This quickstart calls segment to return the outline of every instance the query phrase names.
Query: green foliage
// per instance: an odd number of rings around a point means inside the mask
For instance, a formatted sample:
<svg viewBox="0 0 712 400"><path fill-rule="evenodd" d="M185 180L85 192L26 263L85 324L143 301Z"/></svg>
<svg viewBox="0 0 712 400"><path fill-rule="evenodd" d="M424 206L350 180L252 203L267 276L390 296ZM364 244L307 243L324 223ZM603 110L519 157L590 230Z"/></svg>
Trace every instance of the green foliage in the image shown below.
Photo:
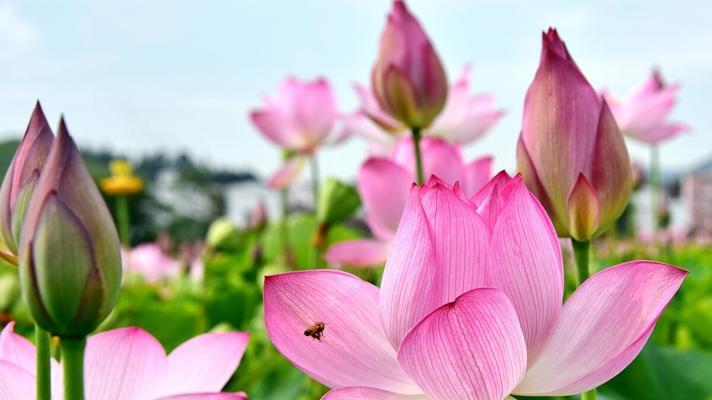
<svg viewBox="0 0 712 400"><path fill-rule="evenodd" d="M317 220L322 224L333 225L345 222L357 211L361 204L360 198L355 188L340 181L334 178L327 178L322 185L319 197L317 212Z"/></svg>

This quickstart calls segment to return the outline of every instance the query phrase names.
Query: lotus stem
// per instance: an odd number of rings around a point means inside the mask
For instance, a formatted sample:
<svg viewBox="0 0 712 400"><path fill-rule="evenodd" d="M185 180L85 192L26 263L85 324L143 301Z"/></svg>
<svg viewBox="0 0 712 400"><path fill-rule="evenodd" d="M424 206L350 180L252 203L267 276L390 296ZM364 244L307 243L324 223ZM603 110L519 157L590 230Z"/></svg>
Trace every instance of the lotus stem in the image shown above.
<svg viewBox="0 0 712 400"><path fill-rule="evenodd" d="M413 128L412 131L413 143L415 159L416 167L416 184L421 185L425 182L422 161L422 157L421 153L420 144L422 136L422 132L420 128Z"/></svg>
<svg viewBox="0 0 712 400"><path fill-rule="evenodd" d="M127 196L123 195L116 196L117 218L118 227L120 240L123 246L130 246L130 226L129 209L128 200Z"/></svg>
<svg viewBox="0 0 712 400"><path fill-rule="evenodd" d="M650 176L651 193L652 227L653 234L655 233L659 227L658 214L658 209L660 205L661 191L661 183L659 159L659 149L658 145L654 144L651 147Z"/></svg>
<svg viewBox="0 0 712 400"><path fill-rule="evenodd" d="M49 333L43 330L39 325L35 324L36 359L36 400L51 400L51 373L50 360L51 356L50 351L50 341L51 337Z"/></svg>
<svg viewBox="0 0 712 400"><path fill-rule="evenodd" d="M86 341L86 337L62 337L61 341L64 387L64 400L84 400L84 352Z"/></svg>
<svg viewBox="0 0 712 400"><path fill-rule="evenodd" d="M572 242L577 271L578 285L576 286L581 286L588 278L591 274L590 263L591 254L590 249L590 241L578 241L572 238ZM581 400L596 400L596 389L592 389L581 394Z"/></svg>

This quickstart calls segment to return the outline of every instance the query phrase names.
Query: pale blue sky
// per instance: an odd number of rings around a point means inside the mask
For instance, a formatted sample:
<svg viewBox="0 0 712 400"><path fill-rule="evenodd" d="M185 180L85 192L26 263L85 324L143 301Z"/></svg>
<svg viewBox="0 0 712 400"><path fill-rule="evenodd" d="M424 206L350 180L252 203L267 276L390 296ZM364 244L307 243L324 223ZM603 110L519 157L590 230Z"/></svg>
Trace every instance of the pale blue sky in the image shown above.
<svg viewBox="0 0 712 400"><path fill-rule="evenodd" d="M271 93L287 73L304 78L326 75L336 88L342 110L350 111L357 105L351 83L367 81L390 2L386 0L241 0L223 1L129 0L39 1L0 0L0 137L23 131L35 98L40 98L52 122L64 111L71 131L80 144L95 147L112 147L134 155L158 149L185 150L216 166L250 167L265 175L278 164L278 152L257 134L247 119L248 109L259 104L261 94ZM689 124L694 131L665 145L662 150L664 166L684 169L712 155L712 113L709 95L712 91L712 24L708 24L711 6L699 1L575 1L519 1L413 0L408 3L427 29L452 77L465 62L472 61L474 89L493 93L508 113L487 137L466 150L470 155L494 154L497 168L513 169L516 139L520 126L523 98L538 63L541 30L556 25L582 70L596 87L607 87L620 94L646 78L653 64L661 67L666 78L684 83L674 117ZM364 155L365 145L359 140L322 153L323 169L342 177L352 177ZM647 149L632 144L633 159L647 160Z"/></svg>

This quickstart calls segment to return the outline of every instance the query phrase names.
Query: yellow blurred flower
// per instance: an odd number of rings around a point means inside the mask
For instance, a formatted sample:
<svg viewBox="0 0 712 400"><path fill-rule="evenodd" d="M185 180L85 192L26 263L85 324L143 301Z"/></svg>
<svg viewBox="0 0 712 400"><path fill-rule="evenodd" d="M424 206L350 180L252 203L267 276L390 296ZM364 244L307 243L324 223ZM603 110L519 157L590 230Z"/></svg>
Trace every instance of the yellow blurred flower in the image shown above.
<svg viewBox="0 0 712 400"><path fill-rule="evenodd" d="M143 188L143 181L138 177L133 174L133 168L129 162L125 160L114 160L110 163L109 167L111 174L110 176L102 179L100 185L102 191L111 196L124 195L130 195L139 193Z"/></svg>

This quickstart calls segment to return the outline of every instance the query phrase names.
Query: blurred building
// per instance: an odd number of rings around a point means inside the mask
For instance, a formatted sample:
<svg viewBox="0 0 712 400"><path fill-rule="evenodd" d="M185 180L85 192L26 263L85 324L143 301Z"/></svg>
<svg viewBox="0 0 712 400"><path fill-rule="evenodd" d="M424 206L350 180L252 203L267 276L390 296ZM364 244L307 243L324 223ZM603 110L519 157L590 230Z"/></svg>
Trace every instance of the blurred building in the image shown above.
<svg viewBox="0 0 712 400"><path fill-rule="evenodd" d="M689 211L690 219L689 223L691 231L697 235L708 236L712 236L712 158L683 176L682 181L682 194Z"/></svg>

